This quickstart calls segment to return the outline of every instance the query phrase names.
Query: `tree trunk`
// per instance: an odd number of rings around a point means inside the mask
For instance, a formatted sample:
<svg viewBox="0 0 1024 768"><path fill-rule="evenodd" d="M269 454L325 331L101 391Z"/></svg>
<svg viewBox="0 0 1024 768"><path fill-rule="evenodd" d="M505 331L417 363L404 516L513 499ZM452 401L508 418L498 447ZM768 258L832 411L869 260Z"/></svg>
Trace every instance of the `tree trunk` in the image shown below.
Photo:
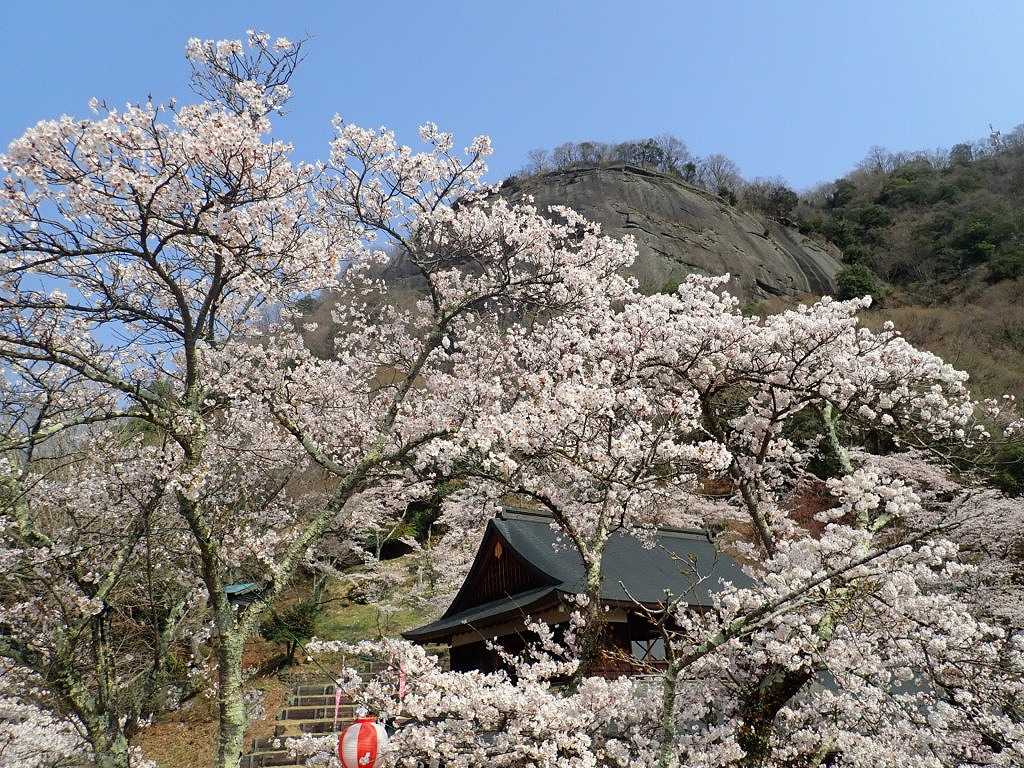
<svg viewBox="0 0 1024 768"><path fill-rule="evenodd" d="M119 709L116 700L117 685L113 659L107 631L109 618L105 610L90 619L91 626L96 686L95 696L89 696L79 684L71 683L67 689L80 704L80 713L87 708L93 710L87 715L80 714L93 752L93 763L96 768L130 768L129 743L124 729L133 726L126 721L134 717L130 708Z"/></svg>
<svg viewBox="0 0 1024 768"><path fill-rule="evenodd" d="M117 723L110 723L108 719L102 716L98 716L86 723L87 737L93 752L93 765L97 768L130 768L129 745L127 737L117 727Z"/></svg>
<svg viewBox="0 0 1024 768"><path fill-rule="evenodd" d="M242 654L245 635L230 625L233 617L218 617L218 622L221 626L217 652L219 689L218 694L219 722L219 735L216 768L239 768L245 732L248 723L242 688L243 679L242 666Z"/></svg>
<svg viewBox="0 0 1024 768"><path fill-rule="evenodd" d="M677 737L676 721L674 712L678 675L682 665L680 661L672 657L670 646L671 638L665 636L666 652L669 657L667 666L662 675L662 738L658 764L659 768L676 768L679 764L676 741Z"/></svg>
<svg viewBox="0 0 1024 768"><path fill-rule="evenodd" d="M312 573L312 587L308 602L311 609L316 610L320 609L328 579L327 575L314 570Z"/></svg>
<svg viewBox="0 0 1024 768"><path fill-rule="evenodd" d="M579 640L579 665L568 686L570 692L576 691L584 678L591 676L601 660L605 619L601 602L601 587L603 576L600 556L591 556L586 572L586 588L585 595L588 601L584 613L585 622Z"/></svg>
<svg viewBox="0 0 1024 768"><path fill-rule="evenodd" d="M788 670L778 666L763 678L757 690L752 692L744 703L741 712L743 720L737 735L737 742L746 754L733 765L737 768L758 768L765 765L771 754L770 738L772 734L775 718L779 711L812 677L812 672L804 669Z"/></svg>

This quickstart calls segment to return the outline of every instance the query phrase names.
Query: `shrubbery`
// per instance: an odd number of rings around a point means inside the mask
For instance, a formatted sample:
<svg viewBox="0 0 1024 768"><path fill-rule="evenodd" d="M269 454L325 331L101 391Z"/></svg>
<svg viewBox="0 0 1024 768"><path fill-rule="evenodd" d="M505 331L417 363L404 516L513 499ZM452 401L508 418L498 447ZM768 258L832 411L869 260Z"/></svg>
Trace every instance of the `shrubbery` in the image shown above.
<svg viewBox="0 0 1024 768"><path fill-rule="evenodd" d="M866 296L871 296L876 300L884 297L883 289L877 275L868 266L861 264L855 264L845 269L841 270L837 276L837 282L840 299L848 299Z"/></svg>

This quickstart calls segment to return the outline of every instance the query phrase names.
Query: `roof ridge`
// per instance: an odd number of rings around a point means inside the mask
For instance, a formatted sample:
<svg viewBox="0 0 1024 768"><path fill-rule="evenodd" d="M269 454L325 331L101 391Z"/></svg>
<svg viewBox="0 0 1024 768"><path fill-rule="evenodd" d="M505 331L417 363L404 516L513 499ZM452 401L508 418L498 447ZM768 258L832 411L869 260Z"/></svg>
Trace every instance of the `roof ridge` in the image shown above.
<svg viewBox="0 0 1024 768"><path fill-rule="evenodd" d="M496 517L503 520L526 520L533 519L539 521L543 520L549 522L553 521L552 513L542 510L503 504ZM715 538L714 532L708 528L679 527L671 526L658 526L655 530L656 535L677 538L697 538L704 539L710 542L714 542Z"/></svg>

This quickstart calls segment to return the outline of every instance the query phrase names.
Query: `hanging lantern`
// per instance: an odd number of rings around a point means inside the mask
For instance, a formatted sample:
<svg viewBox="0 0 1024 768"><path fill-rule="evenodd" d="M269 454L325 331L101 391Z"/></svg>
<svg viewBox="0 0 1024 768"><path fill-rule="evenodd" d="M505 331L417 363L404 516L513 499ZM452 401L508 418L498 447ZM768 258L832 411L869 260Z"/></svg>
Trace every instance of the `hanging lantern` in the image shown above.
<svg viewBox="0 0 1024 768"><path fill-rule="evenodd" d="M344 730L339 737L338 750L339 757L344 768L374 768L381 750L387 742L387 736L384 726L380 724L372 716L358 719Z"/></svg>

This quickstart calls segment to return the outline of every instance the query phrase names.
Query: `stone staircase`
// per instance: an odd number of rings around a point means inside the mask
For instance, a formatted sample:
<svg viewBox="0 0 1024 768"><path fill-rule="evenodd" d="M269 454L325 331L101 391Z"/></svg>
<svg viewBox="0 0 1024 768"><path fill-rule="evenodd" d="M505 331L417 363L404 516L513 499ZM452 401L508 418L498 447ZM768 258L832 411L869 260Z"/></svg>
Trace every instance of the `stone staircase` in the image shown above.
<svg viewBox="0 0 1024 768"><path fill-rule="evenodd" d="M335 685L298 681L286 705L281 709L277 717L273 736L253 740L250 751L242 757L241 768L260 768L272 766L276 768L296 768L305 764L303 756L291 756L285 746L285 740L307 734L328 734L334 732L335 704ZM343 693L337 715L337 728L339 732L354 721L356 705L348 695ZM363 661L356 665L362 674L372 674L384 666L379 662Z"/></svg>

